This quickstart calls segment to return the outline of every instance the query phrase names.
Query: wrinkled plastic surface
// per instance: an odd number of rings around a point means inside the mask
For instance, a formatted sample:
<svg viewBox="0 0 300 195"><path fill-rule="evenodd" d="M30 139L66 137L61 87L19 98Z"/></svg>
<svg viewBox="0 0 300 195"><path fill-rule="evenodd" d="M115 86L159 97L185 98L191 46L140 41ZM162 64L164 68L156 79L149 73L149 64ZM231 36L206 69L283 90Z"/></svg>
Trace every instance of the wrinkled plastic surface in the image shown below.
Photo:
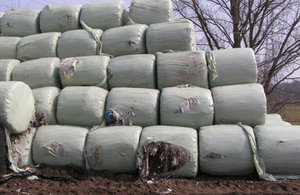
<svg viewBox="0 0 300 195"><path fill-rule="evenodd" d="M138 55L129 55L117 57L112 59L109 64L108 69L108 78L109 88L111 89L115 87L122 87L145 88L156 88L156 67L155 56L151 54L142 54Z"/></svg>
<svg viewBox="0 0 300 195"><path fill-rule="evenodd" d="M167 87L172 87L177 85L188 84L204 88L208 88L208 74L205 56L205 52L201 51L185 51L187 52L164 53L157 53L157 76L158 88L161 89Z"/></svg>
<svg viewBox="0 0 300 195"><path fill-rule="evenodd" d="M1 112L0 120L0 124L13 134L19 134L25 132L29 126L30 122L33 118L35 113L34 98L31 90L28 85L21 82L5 81L0 81L0 114Z"/></svg>
<svg viewBox="0 0 300 195"><path fill-rule="evenodd" d="M191 156L189 161L181 168L174 171L169 172L165 175L176 177L194 177L197 175L198 167L198 151L197 132L195 129L183 127L169 126L151 126L143 129L141 136L139 145L138 150L137 163L137 167L141 166L143 158L143 146L151 142L161 141L164 142L177 145L182 147L189 151Z"/></svg>
<svg viewBox="0 0 300 195"><path fill-rule="evenodd" d="M57 46L58 40L62 34L54 32L52 33L44 33L33 35L27 36L21 39L18 45L17 50L17 59L24 61L25 60L31 60L40 58L51 57L57 57Z"/></svg>
<svg viewBox="0 0 300 195"><path fill-rule="evenodd" d="M254 52L251 48L236 48L232 49L227 49L211 51L215 58L215 63L216 69L218 76L216 79L209 78L211 88L212 87L230 85L239 84L256 83L257 79L257 65Z"/></svg>
<svg viewBox="0 0 300 195"><path fill-rule="evenodd" d="M137 126L120 126L118 127L106 127L97 129L90 132L87 139L86 149L87 153L87 158L90 168L94 170L115 172L118 173L133 173L137 172L136 165L136 154L139 142L140 135L142 131L142 128Z"/></svg>
<svg viewBox="0 0 300 195"><path fill-rule="evenodd" d="M63 5L46 5L41 12L40 19L40 27L42 32L63 32L78 29L80 29L79 16L80 18L80 12L82 5L71 4L65 5L67 4Z"/></svg>
<svg viewBox="0 0 300 195"><path fill-rule="evenodd" d="M36 116L37 115L45 114L45 122L49 125L53 125L57 124L56 116L56 112L57 102L58 96L60 92L60 89L56 87L42 87L44 88L40 88L32 90L35 101Z"/></svg>
<svg viewBox="0 0 300 195"><path fill-rule="evenodd" d="M58 57L63 58L81 56L98 55L99 53L99 47L100 47L96 41L91 33L85 30L74 30L62 33L61 37L58 42L58 47L57 49ZM103 32L102 30L93 29L93 30L98 38L100 39Z"/></svg>
<svg viewBox="0 0 300 195"><path fill-rule="evenodd" d="M138 54L142 54L146 53L146 31L148 27L146 25L138 24L134 24L136 25L131 25L120 27L109 29L104 32L102 37L103 49L103 53L106 53L114 56L114 57L123 55Z"/></svg>
<svg viewBox="0 0 300 195"><path fill-rule="evenodd" d="M147 52L151 54L155 54L157 52L162 52L167 50L180 51L185 51L196 50L195 32L194 28L193 23L187 20L182 20L182 21L163 23L154 24L150 25L147 32L147 36L146 40L147 44Z"/></svg>
<svg viewBox="0 0 300 195"><path fill-rule="evenodd" d="M123 21L124 21L123 15L125 10L125 5L123 1L119 0L115 0L111 1L112 0L107 0L103 2L96 2L84 5L81 10L80 19L80 20L84 21L87 25L94 29L97 29L106 30L110 28L118 27L123 25Z"/></svg>
<svg viewBox="0 0 300 195"><path fill-rule="evenodd" d="M170 0L154 0L156 1L150 0L133 0L130 7L129 15L132 21L136 23L145 24L150 25L150 24L166 22L171 22L173 19L173 8L172 1Z"/></svg>
<svg viewBox="0 0 300 195"><path fill-rule="evenodd" d="M208 126L200 128L199 133L199 162L201 171L208 174L215 175L221 175L225 176L234 175L245 175L250 174L254 172L254 165L252 157L251 149L247 135L242 128L236 125L216 125L212 126ZM247 128L253 133L253 129L248 126L244 126Z"/></svg>
<svg viewBox="0 0 300 195"><path fill-rule="evenodd" d="M202 88L196 87L186 87L181 86L177 87L164 88L162 91L160 101L160 114L161 124L164 125L178 126L189 127L197 129L203 126L212 125L214 117L214 107L212 95L210 90Z"/></svg>
<svg viewBox="0 0 300 195"><path fill-rule="evenodd" d="M300 141L299 143L300 137L300 126L255 126L255 133L257 141L260 157L263 161L265 165L267 172L272 174L281 175L300 175L300 163L299 165L300 157L299 153Z"/></svg>
<svg viewBox="0 0 300 195"><path fill-rule="evenodd" d="M0 59L16 59L17 57L17 46L21 38L17 37L4 37L0 36Z"/></svg>
<svg viewBox="0 0 300 195"><path fill-rule="evenodd" d="M103 118L107 94L107 90L97 87L93 87L95 86L90 87L84 86L86 87L67 87L62 90L58 98L57 109L57 119L59 124L64 125L75 125L80 126L91 127L95 125L101 125L103 121Z"/></svg>
<svg viewBox="0 0 300 195"><path fill-rule="evenodd" d="M33 158L35 165L45 164L51 166L66 166L70 165L77 166L85 168L84 150L86 137L88 132L88 129L80 127L70 126L66 126L50 125L38 128L33 144Z"/></svg>
<svg viewBox="0 0 300 195"><path fill-rule="evenodd" d="M63 87L70 86L98 86L103 88L107 88L107 67L110 60L109 56L87 56L85 57L81 57L69 58L62 60L60 71L60 77Z"/></svg>
<svg viewBox="0 0 300 195"><path fill-rule="evenodd" d="M14 9L14 8L7 12L6 12L0 22L0 26L1 30L3 36L17 36L22 37L30 35L39 33L40 32L39 25L39 20L40 12L39 10L19 9Z"/></svg>
<svg viewBox="0 0 300 195"><path fill-rule="evenodd" d="M15 81L22 81L28 85L33 89L38 88L50 86L59 87L60 89L61 83L60 85L59 73L60 59L58 58L43 58L39 59L33 60L23 62L17 65L14 69L12 73L12 80Z"/></svg>
<svg viewBox="0 0 300 195"><path fill-rule="evenodd" d="M4 60L0 60L0 81L9 81L11 80L11 76L12 72L16 65L17 65L21 62L18 60L11 59L13 60L7 59L8 60L2 59Z"/></svg>
<svg viewBox="0 0 300 195"><path fill-rule="evenodd" d="M235 85L216 87L212 89L215 107L215 124L234 124L240 122L245 125L253 126L265 124L266 106L266 97L263 88L260 84L242 84L240 85Z"/></svg>
<svg viewBox="0 0 300 195"><path fill-rule="evenodd" d="M110 92L107 99L106 111L113 110L119 114L122 117L131 121L132 125L136 125L144 127L158 124L158 120L159 98L159 91L154 89L134 88L113 88Z"/></svg>

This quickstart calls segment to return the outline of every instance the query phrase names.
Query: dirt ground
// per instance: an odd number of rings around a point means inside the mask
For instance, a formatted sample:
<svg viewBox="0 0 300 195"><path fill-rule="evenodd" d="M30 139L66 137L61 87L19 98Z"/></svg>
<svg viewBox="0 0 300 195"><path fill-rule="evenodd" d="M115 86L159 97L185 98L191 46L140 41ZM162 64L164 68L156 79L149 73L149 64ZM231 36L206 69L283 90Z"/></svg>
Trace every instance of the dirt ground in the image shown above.
<svg viewBox="0 0 300 195"><path fill-rule="evenodd" d="M189 179L175 179L171 178L167 179L149 180L142 181L138 179L137 175L123 174L89 172L72 168L54 168L40 167L37 175L42 175L43 179L30 180L25 178L12 179L0 185L0 194L86 194L300 194L300 180L292 180L269 182L259 180L256 175L252 175L240 177L217 177L206 175L199 175L198 177ZM58 176L63 176L65 178L54 178Z"/></svg>

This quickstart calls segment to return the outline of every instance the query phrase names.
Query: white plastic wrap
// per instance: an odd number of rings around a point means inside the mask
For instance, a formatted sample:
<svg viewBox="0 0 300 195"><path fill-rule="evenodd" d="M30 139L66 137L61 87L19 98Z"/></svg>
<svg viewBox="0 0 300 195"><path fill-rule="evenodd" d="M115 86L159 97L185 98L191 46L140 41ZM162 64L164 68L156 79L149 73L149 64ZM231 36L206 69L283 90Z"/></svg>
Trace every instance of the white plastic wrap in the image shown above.
<svg viewBox="0 0 300 195"><path fill-rule="evenodd" d="M4 37L0 36L0 59L16 59L17 57L17 48L18 44L21 39L22 38L16 37Z"/></svg>
<svg viewBox="0 0 300 195"><path fill-rule="evenodd" d="M8 60L2 59L4 60L0 60L0 81L9 81L11 80L11 76L12 72L16 65L17 65L21 62L18 60L11 59L13 60L7 59Z"/></svg>

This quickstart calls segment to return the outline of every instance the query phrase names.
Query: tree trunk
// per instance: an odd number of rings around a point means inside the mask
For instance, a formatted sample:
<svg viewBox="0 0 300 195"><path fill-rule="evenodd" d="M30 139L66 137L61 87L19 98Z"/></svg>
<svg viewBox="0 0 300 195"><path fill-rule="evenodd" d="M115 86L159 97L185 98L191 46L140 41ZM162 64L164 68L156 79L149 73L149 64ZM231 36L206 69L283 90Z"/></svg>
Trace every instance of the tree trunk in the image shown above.
<svg viewBox="0 0 300 195"><path fill-rule="evenodd" d="M239 28L240 18L240 7L241 1L239 0L230 0L231 8L231 13L233 21L233 28L234 42L233 47L236 48L240 48L241 46L241 33Z"/></svg>

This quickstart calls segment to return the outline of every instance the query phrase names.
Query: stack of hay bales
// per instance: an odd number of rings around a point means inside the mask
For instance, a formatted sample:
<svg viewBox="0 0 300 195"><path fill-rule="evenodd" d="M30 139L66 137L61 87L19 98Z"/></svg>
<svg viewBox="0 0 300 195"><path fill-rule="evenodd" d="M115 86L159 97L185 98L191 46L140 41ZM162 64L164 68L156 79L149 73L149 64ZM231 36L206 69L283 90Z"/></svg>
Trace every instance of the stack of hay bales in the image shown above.
<svg viewBox="0 0 300 195"><path fill-rule="evenodd" d="M18 154L25 157L23 161L14 160L14 171L32 163L29 157L32 153L34 164L44 164L52 166L61 166L74 165L89 169L131 173L139 170L142 177L157 174L166 176L185 177L195 177L199 169L205 173L217 175L240 175L251 174L255 169L262 170L258 158L265 160L270 155L269 151L285 151L287 156L297 154L297 144L289 137L282 135L281 129L289 131L296 141L300 139L297 133L298 126L289 127L289 124L266 114L266 97L262 86L257 83L257 66L253 50L248 48L230 49L205 52L196 50L195 31L192 23L186 20L173 22L173 10L171 0L133 0L129 11L125 10L125 2L117 0L82 5L47 5L42 11L28 10L12 10L4 15L0 24L3 36L0 37L0 80L5 81L0 83L0 108L5 114L0 116L0 125L6 129L11 140L16 140L10 133L20 135L10 148L18 148ZM297 158L292 158L290 169L285 169L276 155L272 156L277 163L274 167L267 159L265 171L276 174L291 174L300 172L296 164ZM158 155L163 155L161 166L155 167L150 163L157 162ZM276 147L270 148L278 139L281 144ZM31 121L38 129L33 128L27 130ZM16 156L16 150L11 150L11 156ZM279 136L271 137L269 131ZM31 119L35 109L35 120ZM25 153L21 148L27 148ZM26 141L27 147L22 146Z"/></svg>

